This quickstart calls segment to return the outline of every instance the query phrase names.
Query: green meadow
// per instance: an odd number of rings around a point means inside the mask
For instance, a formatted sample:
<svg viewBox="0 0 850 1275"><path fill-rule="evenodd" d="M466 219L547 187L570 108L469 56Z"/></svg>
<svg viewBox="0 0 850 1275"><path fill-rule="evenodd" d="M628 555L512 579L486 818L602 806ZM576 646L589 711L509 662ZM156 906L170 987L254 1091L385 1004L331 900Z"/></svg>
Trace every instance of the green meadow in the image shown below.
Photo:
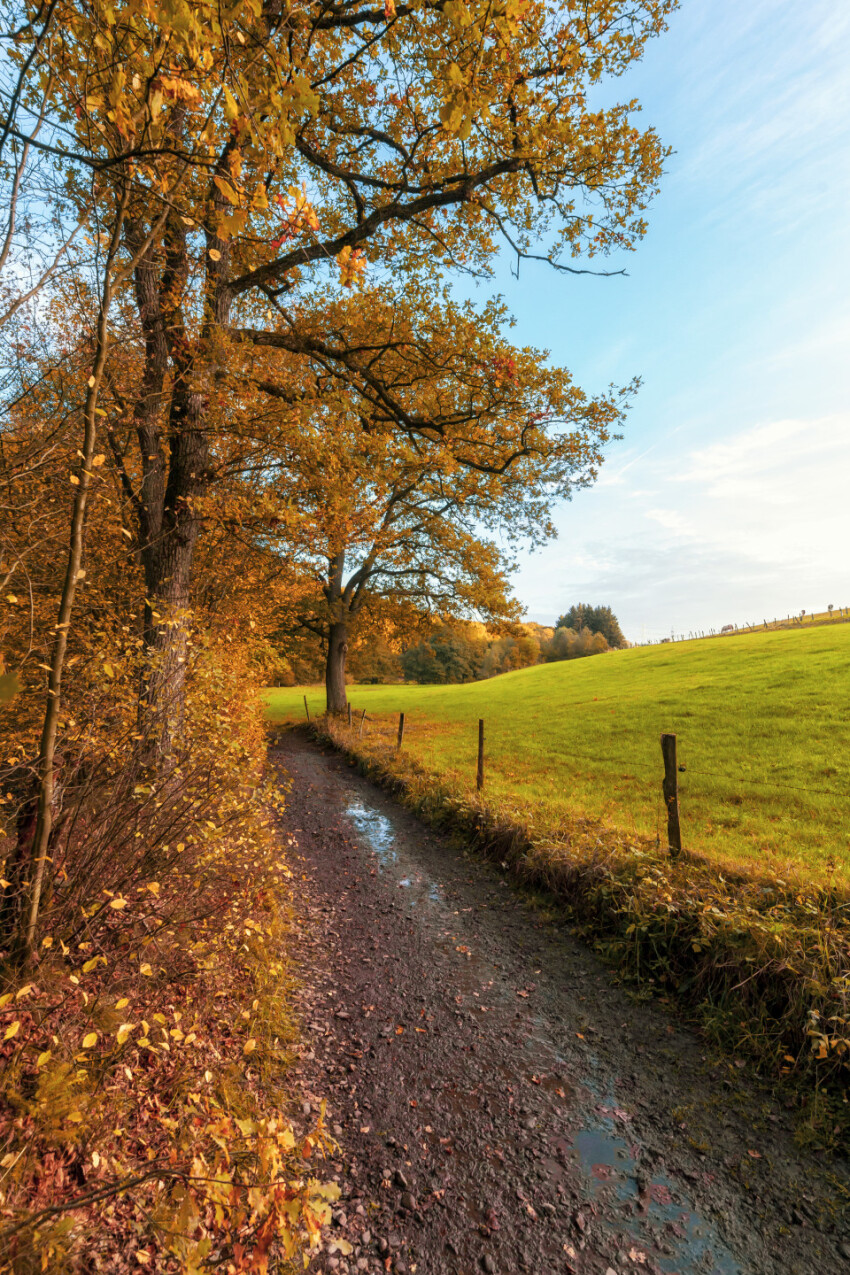
<svg viewBox="0 0 850 1275"><path fill-rule="evenodd" d="M367 709L366 737L393 739L399 711L406 713L404 748L425 766L470 789L475 783L478 718L485 720L486 797L538 828L555 830L571 817L586 815L627 830L665 837L660 734L677 733L683 845L729 867L743 865L775 875L822 879L832 871L846 880L850 869L850 623L761 632L635 649L526 669L486 681L456 686L349 686L349 696L357 716ZM304 693L313 715L324 712L324 689L298 687L266 691L267 715L272 722L304 721Z"/></svg>

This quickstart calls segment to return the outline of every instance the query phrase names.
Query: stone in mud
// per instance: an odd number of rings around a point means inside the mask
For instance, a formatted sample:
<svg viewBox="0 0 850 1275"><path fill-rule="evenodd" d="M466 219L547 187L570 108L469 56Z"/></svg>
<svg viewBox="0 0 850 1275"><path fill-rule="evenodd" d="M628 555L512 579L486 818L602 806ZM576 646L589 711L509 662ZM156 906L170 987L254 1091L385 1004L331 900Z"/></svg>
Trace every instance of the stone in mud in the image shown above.
<svg viewBox="0 0 850 1275"><path fill-rule="evenodd" d="M396 1169L394 1177L396 1185L403 1190L407 1190L409 1186L409 1182L402 1170Z"/></svg>
<svg viewBox="0 0 850 1275"><path fill-rule="evenodd" d="M481 1259L481 1265L484 1271L488 1272L488 1275L495 1275L498 1269L496 1262L492 1255L486 1252Z"/></svg>

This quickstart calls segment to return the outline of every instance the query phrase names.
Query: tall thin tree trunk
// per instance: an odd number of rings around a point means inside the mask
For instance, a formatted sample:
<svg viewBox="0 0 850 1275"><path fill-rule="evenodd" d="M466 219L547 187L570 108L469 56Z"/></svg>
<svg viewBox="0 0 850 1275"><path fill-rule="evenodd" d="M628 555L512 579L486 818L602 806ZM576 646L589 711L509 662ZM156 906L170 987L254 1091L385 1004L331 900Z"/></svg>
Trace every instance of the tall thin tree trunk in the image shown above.
<svg viewBox="0 0 850 1275"><path fill-rule="evenodd" d="M106 258L104 280L97 321L94 358L85 401L82 461L77 479L70 531L70 542L48 679L47 700L39 750L37 818L32 847L33 874L26 914L16 939L14 955L21 963L26 963L32 958L53 820L56 739L58 732L63 671L76 589L81 569L87 500L92 478L97 432L97 404L109 346L108 316L117 280L112 278L112 269L119 248L130 189L125 183Z"/></svg>
<svg viewBox="0 0 850 1275"><path fill-rule="evenodd" d="M347 706L345 672L348 647L348 630L345 622L337 622L330 625L326 669L326 694L328 715L337 715L345 713Z"/></svg>

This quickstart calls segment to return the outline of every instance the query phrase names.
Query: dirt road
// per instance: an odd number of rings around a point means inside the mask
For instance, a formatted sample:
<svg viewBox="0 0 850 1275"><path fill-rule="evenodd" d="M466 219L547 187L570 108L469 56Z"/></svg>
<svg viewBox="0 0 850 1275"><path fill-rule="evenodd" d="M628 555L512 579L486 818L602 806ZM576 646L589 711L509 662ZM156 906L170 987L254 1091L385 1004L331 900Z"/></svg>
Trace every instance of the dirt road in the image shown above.
<svg viewBox="0 0 850 1275"><path fill-rule="evenodd" d="M308 1049L300 1062L307 1091L330 1098L330 1119L342 1148L339 1160L325 1169L339 1178L343 1193L331 1233L340 1246L314 1269L452 1275L575 1272L581 1274L828 1275L850 1269L847 1174L840 1168L797 1156L786 1113L744 1080L733 1059L719 1062L659 1005L640 1004L559 920L548 920L490 866L466 857L329 754L292 732L281 740L275 760L293 779L284 827L293 868L301 874L306 924L299 948Z"/></svg>

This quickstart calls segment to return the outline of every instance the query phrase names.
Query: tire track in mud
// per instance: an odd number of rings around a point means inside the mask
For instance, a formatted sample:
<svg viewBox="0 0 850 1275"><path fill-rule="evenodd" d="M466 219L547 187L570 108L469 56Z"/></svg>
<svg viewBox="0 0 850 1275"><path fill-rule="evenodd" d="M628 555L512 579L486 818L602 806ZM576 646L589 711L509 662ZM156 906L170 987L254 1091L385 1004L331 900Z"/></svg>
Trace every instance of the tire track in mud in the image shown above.
<svg viewBox="0 0 850 1275"><path fill-rule="evenodd" d="M563 924L542 922L528 900L487 864L467 858L331 755L292 732L283 736L272 757L292 782L283 824L292 869L300 876L304 917L297 948L307 1046L299 1066L302 1084L329 1101L329 1118L341 1147L340 1160L325 1166L344 1191L329 1234L334 1249L315 1261L314 1270L466 1275L478 1272L595 1275L766 1275L850 1272L847 1177L844 1167L801 1158L794 1148L786 1113L744 1080L729 1060L710 1060L704 1045L656 1006L638 1005Z"/></svg>

